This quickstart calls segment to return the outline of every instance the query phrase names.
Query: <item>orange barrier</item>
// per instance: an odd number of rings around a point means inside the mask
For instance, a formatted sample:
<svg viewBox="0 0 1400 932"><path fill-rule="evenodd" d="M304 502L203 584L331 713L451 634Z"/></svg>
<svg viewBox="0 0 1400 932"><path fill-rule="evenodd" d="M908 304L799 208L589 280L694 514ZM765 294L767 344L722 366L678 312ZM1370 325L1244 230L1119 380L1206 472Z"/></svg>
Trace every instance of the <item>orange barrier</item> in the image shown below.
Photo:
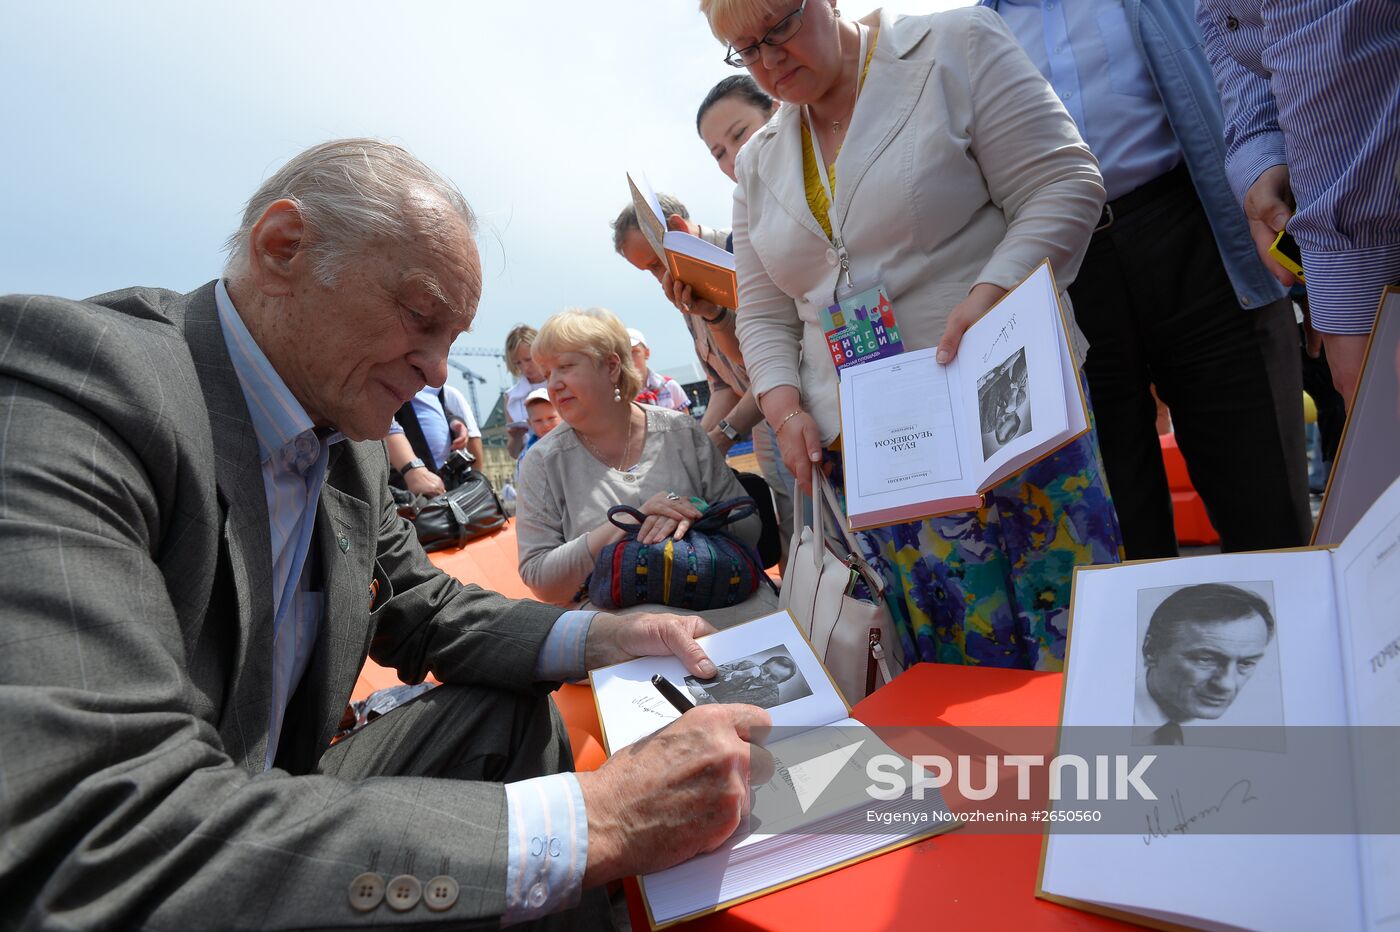
<svg viewBox="0 0 1400 932"><path fill-rule="evenodd" d="M465 583L473 583L512 598L528 598L532 595L518 574L518 556L514 524L511 520L502 531L489 537L471 542L461 549L435 552L429 556L434 565ZM573 751L576 771L595 770L605 759L595 705L590 687L566 684L551 695L563 718ZM376 690L400 684L396 672L367 659L352 695L352 700L361 700Z"/></svg>
<svg viewBox="0 0 1400 932"><path fill-rule="evenodd" d="M1211 545L1220 543L1218 534L1211 523L1202 500L1192 484L1182 455L1177 445L1174 433L1166 433L1159 437L1172 500L1175 532L1179 543L1185 545Z"/></svg>

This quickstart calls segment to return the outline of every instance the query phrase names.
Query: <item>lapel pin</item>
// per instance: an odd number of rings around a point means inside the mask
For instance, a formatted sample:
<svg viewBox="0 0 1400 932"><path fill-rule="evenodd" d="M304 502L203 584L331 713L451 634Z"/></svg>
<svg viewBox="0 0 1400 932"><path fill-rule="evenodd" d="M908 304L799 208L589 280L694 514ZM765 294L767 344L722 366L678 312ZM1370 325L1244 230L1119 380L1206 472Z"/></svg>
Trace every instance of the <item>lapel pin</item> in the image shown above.
<svg viewBox="0 0 1400 932"><path fill-rule="evenodd" d="M350 542L347 537L340 535L338 538L338 543L340 548L343 553L348 552L350 546Z"/></svg>

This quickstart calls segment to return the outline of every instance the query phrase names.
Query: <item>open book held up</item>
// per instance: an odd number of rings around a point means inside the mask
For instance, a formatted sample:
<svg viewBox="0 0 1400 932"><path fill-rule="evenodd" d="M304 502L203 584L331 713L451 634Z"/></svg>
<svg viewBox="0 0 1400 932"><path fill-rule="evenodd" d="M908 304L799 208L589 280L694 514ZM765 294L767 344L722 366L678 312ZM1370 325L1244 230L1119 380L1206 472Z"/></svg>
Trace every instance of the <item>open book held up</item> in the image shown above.
<svg viewBox="0 0 1400 932"><path fill-rule="evenodd" d="M643 175L628 173L628 183L640 230L646 240L674 278L690 286L696 296L725 308L737 308L738 302L734 257L727 251L689 233L668 230L660 202Z"/></svg>
<svg viewBox="0 0 1400 932"><path fill-rule="evenodd" d="M891 755L912 766L865 726L849 716L849 707L789 613L779 612L698 639L719 670L709 681L690 676L675 657L646 657L594 671L591 675L605 743L610 754L668 725L680 715L653 686L650 679L659 673L697 704L732 701L766 708L775 726L765 746L774 757L775 775L768 783L754 787L752 813L747 823L715 850L639 879L653 929L699 916L956 826L937 790L917 781L891 801L871 796L867 768L873 757Z"/></svg>
<svg viewBox="0 0 1400 932"><path fill-rule="evenodd" d="M933 348L905 352L844 368L840 371L840 404L848 517L853 529L869 528L981 507L984 492L1088 430L1087 410L1050 267L1046 261L967 330L952 363L938 365Z"/></svg>

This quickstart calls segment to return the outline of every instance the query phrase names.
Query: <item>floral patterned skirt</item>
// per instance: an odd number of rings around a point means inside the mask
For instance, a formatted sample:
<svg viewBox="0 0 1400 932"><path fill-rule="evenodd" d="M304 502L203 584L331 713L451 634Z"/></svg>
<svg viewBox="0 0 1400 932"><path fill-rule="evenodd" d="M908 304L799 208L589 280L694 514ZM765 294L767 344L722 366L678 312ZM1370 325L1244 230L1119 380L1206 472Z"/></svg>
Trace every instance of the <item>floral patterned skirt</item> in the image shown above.
<svg viewBox="0 0 1400 932"><path fill-rule="evenodd" d="M906 663L925 661L1056 671L1063 667L1073 569L1077 566L1121 561L1121 533L1104 476L1091 415L1091 431L989 491L982 509L855 533L867 559L884 577L888 602L903 642ZM842 478L839 451L826 451L829 474L839 489Z"/></svg>

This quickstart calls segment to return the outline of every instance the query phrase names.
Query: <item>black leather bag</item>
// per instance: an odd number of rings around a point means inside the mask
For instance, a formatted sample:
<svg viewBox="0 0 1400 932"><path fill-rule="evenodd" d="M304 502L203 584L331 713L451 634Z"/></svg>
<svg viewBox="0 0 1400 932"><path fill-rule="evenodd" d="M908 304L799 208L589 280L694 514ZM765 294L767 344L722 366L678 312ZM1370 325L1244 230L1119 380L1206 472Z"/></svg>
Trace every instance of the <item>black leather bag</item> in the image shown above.
<svg viewBox="0 0 1400 932"><path fill-rule="evenodd" d="M488 536L502 529L507 521L506 513L489 480L479 472L472 470L463 476L460 484L444 494L433 499L417 510L416 514L407 515L414 523L420 543L427 552L460 547L473 540Z"/></svg>

